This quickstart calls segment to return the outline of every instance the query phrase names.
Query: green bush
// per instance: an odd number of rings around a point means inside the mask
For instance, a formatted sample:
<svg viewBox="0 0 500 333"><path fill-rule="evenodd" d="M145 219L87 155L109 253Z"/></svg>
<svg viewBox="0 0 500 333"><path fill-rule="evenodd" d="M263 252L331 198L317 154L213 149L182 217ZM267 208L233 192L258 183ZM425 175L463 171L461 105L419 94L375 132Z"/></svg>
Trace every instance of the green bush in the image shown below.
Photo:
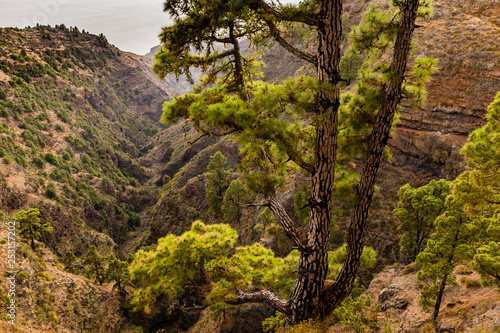
<svg viewBox="0 0 500 333"><path fill-rule="evenodd" d="M5 90L0 89L0 100L5 100L8 96L7 92L3 91Z"/></svg>
<svg viewBox="0 0 500 333"><path fill-rule="evenodd" d="M48 198L55 200L58 198L57 192L53 183L50 183L47 187L46 192L45 192Z"/></svg>
<svg viewBox="0 0 500 333"><path fill-rule="evenodd" d="M0 105L0 117L8 118L9 117L9 113L7 109L2 105Z"/></svg>
<svg viewBox="0 0 500 333"><path fill-rule="evenodd" d="M14 160L15 160L16 163L24 167L25 167L29 164L28 163L25 156L21 155L16 155Z"/></svg>
<svg viewBox="0 0 500 333"><path fill-rule="evenodd" d="M45 157L44 157L47 162L55 166L59 166L57 165L59 164L55 155L54 155L50 152L49 152L45 154Z"/></svg>
<svg viewBox="0 0 500 333"><path fill-rule="evenodd" d="M38 168L43 169L45 165L44 159L43 161L42 159L38 157L34 157L32 160L33 162Z"/></svg>
<svg viewBox="0 0 500 333"><path fill-rule="evenodd" d="M71 154L69 152L65 151L64 151L62 155L63 160L67 161L71 159Z"/></svg>

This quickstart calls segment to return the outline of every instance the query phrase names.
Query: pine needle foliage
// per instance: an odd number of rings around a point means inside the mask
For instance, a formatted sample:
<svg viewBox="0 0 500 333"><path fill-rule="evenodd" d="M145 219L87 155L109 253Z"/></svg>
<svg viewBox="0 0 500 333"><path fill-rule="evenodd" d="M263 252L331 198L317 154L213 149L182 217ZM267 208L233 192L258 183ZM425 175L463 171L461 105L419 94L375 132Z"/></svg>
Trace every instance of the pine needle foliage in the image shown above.
<svg viewBox="0 0 500 333"><path fill-rule="evenodd" d="M230 183L228 188L225 193L223 201L222 210L224 214L225 219L230 220L236 220L239 224L241 216L241 211L245 203L250 202L251 197L248 192L245 188L243 182L239 178L234 180Z"/></svg>
<svg viewBox="0 0 500 333"><path fill-rule="evenodd" d="M400 252L408 257L408 261L412 262L416 259L418 254L425 248L426 243L434 229L434 220L445 211L445 202L446 198L451 192L451 187L449 182L445 180L432 180L429 184L416 188L412 188L408 183L399 189L398 194L399 199L397 207L394 211L395 215L401 223L398 227L398 232L400 236L400 240L401 248Z"/></svg>
<svg viewBox="0 0 500 333"><path fill-rule="evenodd" d="M228 186L228 177L232 171L226 167L227 159L219 150L214 155L210 157L210 161L207 167L206 182L205 184L206 198L209 205L209 212L217 212L220 210L223 200L224 196L224 192Z"/></svg>
<svg viewBox="0 0 500 333"><path fill-rule="evenodd" d="M136 254L135 259L130 266L131 281L137 286L135 295L131 302L136 309L149 308L156 300L159 295L165 295L174 302L181 295L194 289L197 278L200 285L206 284L205 269L205 264L211 260L222 257L227 257L237 238L237 232L225 224L206 225L198 221L192 224L191 230L180 236L169 235L164 238L159 239L158 244L155 249L148 251L141 250Z"/></svg>
<svg viewBox="0 0 500 333"><path fill-rule="evenodd" d="M465 211L473 222L479 229L477 252L474 257L473 264L474 269L481 273L484 284L500 284L500 258L499 254L500 242L500 91L488 108L487 123L482 127L472 132L469 136L469 140L461 151L468 159L468 165L471 170L464 172L453 183L454 194L463 201Z"/></svg>
<svg viewBox="0 0 500 333"><path fill-rule="evenodd" d="M407 64L416 17L429 15L430 1L409 0L393 2L389 9L370 8L360 26L350 34L352 51L364 54L355 88L340 96L343 79L339 75L340 48L345 38L342 34L342 0L305 1L298 5L283 5L262 0L232 1L166 0L164 9L176 18L173 26L165 28L161 36L162 46L156 57L155 71L161 78L169 73L190 77L190 66L198 67L207 75L195 91L165 103L162 121L171 123L187 118L203 136L234 134L241 146L242 163L240 168L249 189L258 194L262 194L284 232L300 250L299 270L290 301L281 300L264 291L236 294L240 302L267 302L285 314L287 325L292 325L312 317L329 313L345 299L351 291L362 253L363 236L377 172L387 143L400 100L405 98L420 104L425 98L423 86L436 69L434 59L421 59L407 72ZM328 267L328 243L330 239L333 201L337 164L342 165L356 156L365 162L354 196L349 235L344 266L335 283L330 286L324 285ZM253 46L272 38L288 51L316 67L317 78L302 76L290 78L279 84L270 84L259 81L258 63L253 53L241 50L239 38L247 38ZM301 169L307 175L311 175L310 216L307 232L298 227L277 199L277 192L284 186L287 175ZM286 28L302 22L317 36L317 54L310 54L285 40ZM217 42L227 43L226 47L218 49Z"/></svg>
<svg viewBox="0 0 500 333"><path fill-rule="evenodd" d="M99 253L95 245L92 245L87 252L85 256L83 261L86 268L85 271L85 277L93 279L101 285L106 281L106 273L105 268L106 262L106 258Z"/></svg>
<svg viewBox="0 0 500 333"><path fill-rule="evenodd" d="M49 233L53 231L53 229L48 221L44 223L40 217L40 212L38 208L31 208L27 210L22 210L17 212L13 214L13 218L19 223L20 236L30 241L32 249L35 249L35 245L34 241L39 239L42 237L42 233Z"/></svg>
<svg viewBox="0 0 500 333"><path fill-rule="evenodd" d="M139 250L130 266L131 280L137 288L131 303L137 310L151 307L160 296L166 296L172 304L179 302L179 298L187 293L205 293L205 303L218 313L222 310L232 307L236 299L235 290L251 291L257 288L270 290L288 298L293 289L300 256L299 251L293 250L284 258L275 257L273 251L259 244L234 248L237 238L237 232L228 225L224 224L206 225L199 221L192 224L191 230L179 236L169 235L159 240L157 246L149 251ZM345 246L329 253L332 270L328 278L335 278L339 271L346 252ZM365 270L373 268L376 262L376 256L373 249L365 248L361 262L361 268Z"/></svg>
<svg viewBox="0 0 500 333"><path fill-rule="evenodd" d="M109 264L105 274L106 274L106 280L110 282L114 282L113 289L117 289L117 290L121 296L125 296L129 293L127 292L126 287L131 285L130 280L129 270L128 269L129 265L126 261L122 261L118 259L112 255L109 259Z"/></svg>

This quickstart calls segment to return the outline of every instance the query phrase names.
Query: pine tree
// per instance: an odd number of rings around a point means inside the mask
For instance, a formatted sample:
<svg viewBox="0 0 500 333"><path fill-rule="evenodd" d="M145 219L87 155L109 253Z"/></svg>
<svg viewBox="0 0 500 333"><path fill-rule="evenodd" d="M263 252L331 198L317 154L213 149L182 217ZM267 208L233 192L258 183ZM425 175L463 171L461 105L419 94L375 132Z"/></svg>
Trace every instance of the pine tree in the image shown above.
<svg viewBox="0 0 500 333"><path fill-rule="evenodd" d="M222 207L222 211L224 211L224 217L227 219L235 219L239 224L241 215L241 210L244 204L251 199L240 178L234 180L230 183L228 188L225 193Z"/></svg>
<svg viewBox="0 0 500 333"><path fill-rule="evenodd" d="M482 277L483 283L486 285L495 284L500 287L500 242L492 241L478 248L472 262L472 266L476 272L480 273Z"/></svg>
<svg viewBox="0 0 500 333"><path fill-rule="evenodd" d="M228 182L227 178L231 172L226 167L227 159L219 150L215 154L210 157L210 161L207 167L206 184L205 183L206 198L209 205L209 212L218 212L221 206L223 199L224 190L227 188Z"/></svg>
<svg viewBox="0 0 500 333"><path fill-rule="evenodd" d="M116 258L115 256L111 255L109 259L109 265L105 273L107 281L114 282L113 289L117 289L121 296L126 296L128 293L125 287L131 285L130 280L130 276L128 270L129 265L126 261L122 261Z"/></svg>
<svg viewBox="0 0 500 333"><path fill-rule="evenodd" d="M161 78L169 73L190 75L189 68L193 66L203 69L207 76L193 93L178 97L165 104L162 121L173 122L187 117L204 136L235 134L242 145L242 166L248 187L267 199L261 204L269 207L286 234L300 251L299 270L293 291L288 302L265 290L250 293L241 291L237 293L238 302L266 302L285 314L287 325L293 325L309 318L327 315L344 300L352 290L364 243L364 232L378 169L384 155L398 104L403 96L420 101L424 99L423 86L434 69L435 60L419 59L410 74L406 69L416 17L430 14L428 1L412 0L394 1L395 7L385 11L373 7L363 22L349 37L357 52L366 54L355 89L340 97L341 79L339 72L342 38L342 0L303 1L298 5L281 5L263 0L229 1L166 0L164 9L175 18L175 24L164 29L161 36L162 46L156 57L155 70ZM364 164L355 193L344 264L335 282L327 286L325 282L328 269L328 250L330 236L336 163L360 156ZM257 64L252 54L244 55L237 40L245 36L255 45L272 37L290 52L317 68L317 78L300 77L272 85L252 81L258 77ZM303 230L293 221L277 198L277 192L285 184L285 174L298 167L311 175L311 188L309 202L310 216L308 230ZM292 45L283 37L282 29L294 22L305 24L317 34L317 52L313 55ZM228 45L221 51L216 51L216 42ZM383 53L391 53L391 61L384 60Z"/></svg>
<svg viewBox="0 0 500 333"><path fill-rule="evenodd" d="M64 269L69 272L72 273L76 272L75 271L75 268L73 264L77 259L77 258L72 251L68 250L69 251L66 251L62 260L65 266Z"/></svg>
<svg viewBox="0 0 500 333"><path fill-rule="evenodd" d="M433 313L432 320L436 321L439 313L442 298L446 285L456 283L453 273L453 269L456 264L462 260L471 259L474 250L473 246L476 233L474 226L470 224L466 214L463 211L463 203L456 199L453 195L449 195L445 201L446 211L435 220L435 231L428 242L426 249L418 255L416 262L420 269L417 275L419 281L429 281L433 284L424 286L420 298L420 302L425 311L433 308Z"/></svg>
<svg viewBox="0 0 500 333"><path fill-rule="evenodd" d="M51 227L49 222L43 223L40 217L40 211L36 208L32 208L27 210L22 210L13 214L14 219L18 222L20 226L19 228L21 237L30 240L32 249L35 249L35 245L34 241L40 239L43 233L48 233L53 231L53 228Z"/></svg>
<svg viewBox="0 0 500 333"><path fill-rule="evenodd" d="M482 127L472 132L469 136L469 140L461 151L468 159L468 165L472 171L466 171L453 182L454 193L464 204L464 210L479 230L478 241L476 245L477 251L473 261L473 268L481 274L484 282L500 284L500 257L499 253L500 243L500 127L500 91L488 108L487 118L488 122Z"/></svg>
<svg viewBox="0 0 500 333"><path fill-rule="evenodd" d="M87 252L84 258L84 264L86 267L85 273L86 277L90 278L94 278L96 282L97 282L101 285L106 281L105 268L105 262L106 258L100 255L95 245L92 245Z"/></svg>
<svg viewBox="0 0 500 333"><path fill-rule="evenodd" d="M197 221L192 224L191 230L179 236L169 235L158 240L158 245L150 251L140 250L136 255L130 267L131 280L137 287L134 297L131 302L136 309L149 308L155 301L158 296L163 295L167 296L174 305L178 300L178 296L189 293L200 294L198 287L208 284L205 271L205 264L211 260L223 257L227 257L237 238L237 232L226 225L221 224L207 225Z"/></svg>
<svg viewBox="0 0 500 333"><path fill-rule="evenodd" d="M408 255L409 262L414 262L418 254L424 249L426 242L434 228L434 222L436 218L444 212L445 208L444 204L447 196L451 193L450 183L445 180L437 181L433 180L428 184L418 188L413 188L408 184L404 185L398 192L399 201L397 207L394 211L395 216L399 219L401 223L398 227L398 231L400 236L401 253Z"/></svg>

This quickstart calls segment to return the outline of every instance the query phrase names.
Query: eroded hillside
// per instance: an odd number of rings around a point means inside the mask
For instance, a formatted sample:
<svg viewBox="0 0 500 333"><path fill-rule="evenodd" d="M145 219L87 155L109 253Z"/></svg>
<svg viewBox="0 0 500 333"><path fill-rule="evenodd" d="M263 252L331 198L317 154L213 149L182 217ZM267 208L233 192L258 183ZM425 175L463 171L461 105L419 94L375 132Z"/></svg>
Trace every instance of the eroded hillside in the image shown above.
<svg viewBox="0 0 500 333"><path fill-rule="evenodd" d="M76 29L39 27L38 29L2 29L0 36L0 103L2 171L0 209L7 213L36 206L41 210L43 219L51 222L54 232L42 240L49 246L62 252L71 249L78 255L84 254L90 243L101 245L112 250L127 237L127 232L138 226L140 212L155 201L156 193L144 186L152 173L137 163L144 145L160 129L158 122L161 106L168 96L142 67L138 56L122 52L108 44L104 36L99 37L80 32Z"/></svg>
<svg viewBox="0 0 500 333"><path fill-rule="evenodd" d="M20 282L27 300L24 306L35 309L22 317L28 327L54 329L58 331L109 331L109 327L126 331L134 329L121 312L117 293L107 284L102 287L80 275L65 272L60 262L65 251L70 250L81 258L91 245L96 245L101 253L117 255L123 259L141 246L153 244L168 233L180 234L189 229L193 221L200 219L209 223L229 222L238 230L240 245L261 241L274 249L278 255L284 255L292 247L281 233L265 234L259 214L263 208L244 207L239 222L224 218L221 212L209 212L205 189L207 166L213 153L220 151L228 158L227 166L232 168L230 180L238 178L239 146L231 137L223 139L211 137L201 139L191 124L184 122L167 126L159 123L162 103L174 94L189 91L190 85L184 81L177 83L171 77L161 83L150 70L152 55L142 57L123 52L108 44L104 36L95 36L62 26L57 28L4 29L0 32L0 210L7 214L37 206L44 220L50 222L55 230L39 239L52 250L40 249L36 252L25 246L19 254L23 256L21 268L29 277ZM415 40L417 45L413 57L432 56L437 58L439 71L427 86L428 98L424 108L403 107L397 127L390 142L393 158L381 166L367 232L368 244L376 249L379 259L378 269L399 260L398 223L393 214L399 187L407 183L417 187L438 178L453 179L464 169L464 162L458 151L471 131L485 123L486 108L500 88L500 4L485 0L477 1L434 0L435 14L430 20L419 22ZM268 82L279 81L297 72L308 73L302 62L275 44L264 50L265 78ZM297 174L289 178L280 198L294 219L301 219L293 197L307 182L306 176ZM331 242L335 245L342 245L349 220L349 203L335 202L338 225ZM350 24L358 24L361 13L369 7L369 1L348 1L344 6L350 14ZM143 327L150 327L165 321L178 322L177 314L163 318L159 313L165 309L158 307ZM393 323L402 323L408 314L395 306ZM47 290L51 290L40 309L35 308L36 299ZM98 305L105 301L112 315L100 313ZM450 308L465 319L457 310L465 308L450 301ZM354 162L345 167L358 172L360 163ZM373 286L378 288L385 284L375 279ZM386 278L388 284L396 281L394 275ZM56 292L58 283L64 283L65 287ZM377 288L372 298L381 293ZM455 327L465 327L462 321Z"/></svg>

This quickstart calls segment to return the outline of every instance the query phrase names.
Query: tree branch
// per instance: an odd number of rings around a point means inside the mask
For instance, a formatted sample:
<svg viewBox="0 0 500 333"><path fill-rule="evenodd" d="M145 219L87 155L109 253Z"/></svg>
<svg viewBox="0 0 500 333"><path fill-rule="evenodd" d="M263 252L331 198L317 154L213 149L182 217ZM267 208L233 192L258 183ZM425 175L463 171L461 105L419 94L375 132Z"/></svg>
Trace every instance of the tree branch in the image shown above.
<svg viewBox="0 0 500 333"><path fill-rule="evenodd" d="M307 243L305 235L301 233L299 228L295 224L285 210L281 203L277 201L274 197L271 197L269 201L270 205L269 206L275 217L280 224L283 228L288 237L292 240L301 252L305 252L307 249Z"/></svg>
<svg viewBox="0 0 500 333"><path fill-rule="evenodd" d="M317 66L317 56L312 55L297 48L288 43L281 35L275 24L270 20L265 20L269 28L272 37L283 47L288 51L301 59L313 64L315 66Z"/></svg>
<svg viewBox="0 0 500 333"><path fill-rule="evenodd" d="M211 134L207 133L203 133L203 134L194 140L192 141L188 141L188 144L191 145L192 145L200 140L205 137Z"/></svg>
<svg viewBox="0 0 500 333"><path fill-rule="evenodd" d="M270 206L270 202L265 202L263 203L252 203L246 205L249 207L268 207Z"/></svg>
<svg viewBox="0 0 500 333"><path fill-rule="evenodd" d="M270 6L263 0L255 0L254 3L268 14L270 14L279 19L284 21L295 22L299 22L314 26L319 26L320 21L317 17L306 15L302 17L294 17L286 15L276 10Z"/></svg>
<svg viewBox="0 0 500 333"><path fill-rule="evenodd" d="M289 306L287 301L283 300L278 297L273 293L267 290L263 290L251 293L244 292L237 289L236 294L238 299L234 302L227 302L231 304L254 303L266 303L272 307L276 310L286 314L289 310Z"/></svg>

